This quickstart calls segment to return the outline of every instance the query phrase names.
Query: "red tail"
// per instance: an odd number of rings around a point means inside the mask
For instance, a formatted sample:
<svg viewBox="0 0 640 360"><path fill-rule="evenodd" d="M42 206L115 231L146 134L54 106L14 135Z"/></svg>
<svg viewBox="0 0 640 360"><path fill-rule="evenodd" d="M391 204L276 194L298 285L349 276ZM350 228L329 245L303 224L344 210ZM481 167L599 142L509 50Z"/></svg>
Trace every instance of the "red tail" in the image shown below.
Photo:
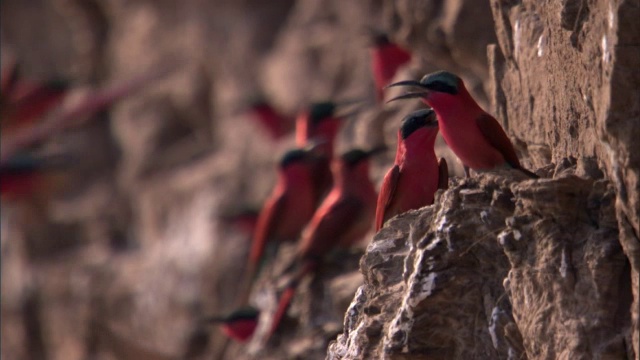
<svg viewBox="0 0 640 360"><path fill-rule="evenodd" d="M305 276L315 270L316 264L312 261L308 261L303 265L298 274L296 274L282 294L279 301L277 309L273 317L270 331L267 337L267 341L277 330L289 307L292 301L299 283Z"/></svg>
<svg viewBox="0 0 640 360"><path fill-rule="evenodd" d="M278 328L292 301L297 287L297 282L286 288L280 298L277 310L273 317L270 331L268 335L269 339L273 335Z"/></svg>

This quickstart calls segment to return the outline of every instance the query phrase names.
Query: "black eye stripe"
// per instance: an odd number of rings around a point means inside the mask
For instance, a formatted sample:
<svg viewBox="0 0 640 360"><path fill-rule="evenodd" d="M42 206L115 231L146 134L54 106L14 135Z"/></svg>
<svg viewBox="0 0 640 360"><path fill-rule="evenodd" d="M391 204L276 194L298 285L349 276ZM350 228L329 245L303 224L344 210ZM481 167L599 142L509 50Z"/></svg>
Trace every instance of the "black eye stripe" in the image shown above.
<svg viewBox="0 0 640 360"><path fill-rule="evenodd" d="M448 84L442 81L432 81L434 82L427 83L425 86L432 91L441 92L447 93L452 95L456 95L458 92L456 87Z"/></svg>
<svg viewBox="0 0 640 360"><path fill-rule="evenodd" d="M426 126L426 118L422 117L414 117L406 118L401 127L401 134L403 139L407 138L414 132L420 128Z"/></svg>

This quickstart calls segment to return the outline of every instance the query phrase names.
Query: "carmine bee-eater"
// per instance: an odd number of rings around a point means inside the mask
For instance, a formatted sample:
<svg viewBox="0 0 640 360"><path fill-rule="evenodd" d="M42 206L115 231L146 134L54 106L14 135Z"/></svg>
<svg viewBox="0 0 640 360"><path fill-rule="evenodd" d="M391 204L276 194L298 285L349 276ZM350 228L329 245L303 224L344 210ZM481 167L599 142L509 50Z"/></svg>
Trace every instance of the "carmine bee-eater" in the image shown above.
<svg viewBox="0 0 640 360"><path fill-rule="evenodd" d="M431 204L434 200L434 194L438 188L446 188L448 180L448 169L444 157L438 162L434 149L435 140L438 133L438 125L434 111L430 109L421 109L410 114L404 118L398 132L398 143L394 165L385 175L377 202L375 226L376 231L380 230L386 221L396 215Z"/></svg>
<svg viewBox="0 0 640 360"><path fill-rule="evenodd" d="M7 84L7 91L2 93L2 98L0 102L1 126L3 131L10 131L19 127L31 124L52 110L61 105L70 88L70 84L64 81L58 80L53 80L42 83L33 83L15 80L14 84Z"/></svg>
<svg viewBox="0 0 640 360"><path fill-rule="evenodd" d="M267 102L263 100L259 100L250 104L245 111L245 113L257 121L262 127L266 129L268 133L273 140L278 140L289 133L293 130L294 120L280 113Z"/></svg>
<svg viewBox="0 0 640 360"><path fill-rule="evenodd" d="M382 102L384 95L384 89L392 80L399 68L408 63L411 59L411 54L407 51L396 44L390 41L386 34L382 33L375 33L373 37L373 45L370 49L371 65L373 76L376 87L376 94L378 102Z"/></svg>
<svg viewBox="0 0 640 360"><path fill-rule="evenodd" d="M257 225L258 217L260 213L260 209L252 207L247 206L231 212L220 214L218 218L227 225L232 226L246 234L252 235L255 231Z"/></svg>
<svg viewBox="0 0 640 360"><path fill-rule="evenodd" d="M315 213L304 231L297 250L294 274L280 298L277 310L273 318L270 333L275 332L286 312L295 292L298 283L308 274L314 271L325 256L332 250L338 247L348 248L356 243L372 228L375 211L375 205L377 196L374 186L369 177L369 165L368 158L379 150L366 151L355 149L344 154L332 162L332 169L334 176L334 186Z"/></svg>
<svg viewBox="0 0 640 360"><path fill-rule="evenodd" d="M286 152L279 164L278 178L275 187L261 210L253 237L246 270L246 275L241 302L245 303L248 297L251 286L260 269L268 258L272 258L281 242L297 240L302 230L312 217L316 206L312 175L313 157L312 150L306 149L297 149Z"/></svg>
<svg viewBox="0 0 640 360"><path fill-rule="evenodd" d="M388 101L402 99L419 98L434 109L439 120L439 128L445 141L466 167L479 171L490 170L500 167L506 166L517 169L534 179L539 176L522 167L511 142L496 119L481 108L470 95L461 78L454 74L446 71L439 71L424 76L420 81L402 81L388 86L412 86L422 90L399 96Z"/></svg>
<svg viewBox="0 0 640 360"><path fill-rule="evenodd" d="M45 190L48 185L46 177L48 172L59 170L70 165L70 159L63 155L37 155L27 152L23 152L15 155L0 165L0 194L3 200L7 200L14 201L28 198L36 192Z"/></svg>
<svg viewBox="0 0 640 360"><path fill-rule="evenodd" d="M320 203L326 193L331 189L333 181L331 171L331 163L333 158L335 139L345 118L357 113L360 109L356 109L346 114L338 115L337 111L340 107L361 102L361 100L352 100L338 103L332 101L318 102L311 105L308 110L301 112L296 119L296 143L298 147L313 146L315 150L313 151L318 155L314 168L313 177L316 190L316 204Z"/></svg>
<svg viewBox="0 0 640 360"><path fill-rule="evenodd" d="M167 74L174 69L172 65L135 76L117 84L100 89L90 91L75 104L58 112L49 113L59 106L47 107L45 112L40 114L42 120L25 126L19 126L9 133L3 130L0 144L0 162L4 162L22 149L29 147L50 137L68 127L78 125L84 119L109 106L122 98L142 89L151 82ZM17 83L11 92L18 92ZM2 115L2 126L4 130L4 116Z"/></svg>
<svg viewBox="0 0 640 360"><path fill-rule="evenodd" d="M227 316L219 317L211 317L206 319L207 322L212 323L220 323L223 331L228 337L239 342L244 342L251 338L257 326L259 317L259 312L256 308L250 307L243 307L233 312Z"/></svg>

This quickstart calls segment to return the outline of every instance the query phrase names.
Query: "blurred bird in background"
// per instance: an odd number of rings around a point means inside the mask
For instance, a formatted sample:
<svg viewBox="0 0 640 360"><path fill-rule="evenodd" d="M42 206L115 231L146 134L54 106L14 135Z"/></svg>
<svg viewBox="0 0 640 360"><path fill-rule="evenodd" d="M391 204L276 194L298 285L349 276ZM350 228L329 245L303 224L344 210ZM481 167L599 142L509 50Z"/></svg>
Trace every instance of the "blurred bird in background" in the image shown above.
<svg viewBox="0 0 640 360"><path fill-rule="evenodd" d="M376 98L379 103L383 102L384 96L384 89L393 79L399 69L411 61L411 53L402 48L398 45L390 41L387 35L383 32L372 29L370 35L372 44L370 48L371 68L376 89Z"/></svg>
<svg viewBox="0 0 640 360"><path fill-rule="evenodd" d="M290 266L291 277L280 298L277 309L272 319L270 335L276 331L286 312L294 296L297 286L305 276L314 272L326 255L336 248L348 248L356 244L372 228L375 211L375 204L377 196L374 186L369 177L369 158L382 150L378 149L367 151L355 149L345 153L332 162L332 171L334 178L334 184L330 192L318 208L304 231L299 243L296 255L296 262Z"/></svg>
<svg viewBox="0 0 640 360"><path fill-rule="evenodd" d="M265 98L259 98L250 102L243 112L246 115L255 120L258 125L264 129L272 140L276 141L281 139L290 133L294 130L294 119L286 116L277 111Z"/></svg>

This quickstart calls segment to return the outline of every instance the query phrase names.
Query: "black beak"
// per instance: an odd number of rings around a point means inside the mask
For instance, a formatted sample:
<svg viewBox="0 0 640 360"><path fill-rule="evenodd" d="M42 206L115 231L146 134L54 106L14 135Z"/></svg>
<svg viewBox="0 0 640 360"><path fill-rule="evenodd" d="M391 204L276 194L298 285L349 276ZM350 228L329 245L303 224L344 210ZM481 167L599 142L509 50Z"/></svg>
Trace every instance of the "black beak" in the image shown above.
<svg viewBox="0 0 640 360"><path fill-rule="evenodd" d="M355 98L341 101L336 103L336 107L342 110L336 113L336 117L342 119L347 119L352 117L356 115L364 110L369 107L369 105L366 98ZM345 111L344 108L353 106L352 108Z"/></svg>
<svg viewBox="0 0 640 360"><path fill-rule="evenodd" d="M404 80L406 81L402 81L390 84L384 87L387 88L399 86L410 86L424 88L424 85L419 82L420 81L414 80Z"/></svg>
<svg viewBox="0 0 640 360"><path fill-rule="evenodd" d="M223 323L227 320L225 317L219 316L211 316L203 319L202 318L203 322L208 323Z"/></svg>
<svg viewBox="0 0 640 360"><path fill-rule="evenodd" d="M389 148L385 145L379 145L367 151L368 157L374 156L387 151L388 149Z"/></svg>
<svg viewBox="0 0 640 360"><path fill-rule="evenodd" d="M393 98L385 102L387 103L398 100L410 99L417 98L421 98L425 97L428 93L427 91L424 91L420 92L412 92L401 95Z"/></svg>
<svg viewBox="0 0 640 360"><path fill-rule="evenodd" d="M311 158L316 159L320 156L316 152L319 146L326 144L328 141L323 137L314 137L310 139L309 139L306 146L303 149Z"/></svg>

